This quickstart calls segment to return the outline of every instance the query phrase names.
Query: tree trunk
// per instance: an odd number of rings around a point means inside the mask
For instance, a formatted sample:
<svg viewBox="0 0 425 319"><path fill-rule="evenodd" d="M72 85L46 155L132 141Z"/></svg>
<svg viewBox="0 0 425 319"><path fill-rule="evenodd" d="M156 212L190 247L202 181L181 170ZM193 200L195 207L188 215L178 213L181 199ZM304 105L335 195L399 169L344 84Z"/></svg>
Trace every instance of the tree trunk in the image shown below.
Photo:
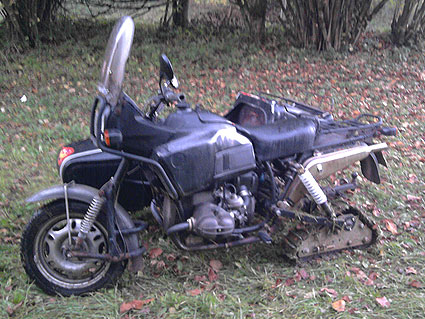
<svg viewBox="0 0 425 319"><path fill-rule="evenodd" d="M424 33L425 31L425 0L404 0L402 7L398 1L395 9L392 23L391 24L391 36L394 43L398 45L407 45L413 42L417 42Z"/></svg>
<svg viewBox="0 0 425 319"><path fill-rule="evenodd" d="M11 1L7 0L2 2L7 13L6 22L9 29L9 35L12 41L18 41L22 46L26 43L31 47L35 47L40 42L41 30L48 30L52 21L53 14L61 0L19 0Z"/></svg>
<svg viewBox="0 0 425 319"><path fill-rule="evenodd" d="M267 9L267 0L237 0L233 2L233 3L239 6L246 25L250 33L251 38L256 42L265 42L265 24Z"/></svg>
<svg viewBox="0 0 425 319"><path fill-rule="evenodd" d="M173 21L174 25L185 28L188 24L189 20L189 0L173 0Z"/></svg>
<svg viewBox="0 0 425 319"><path fill-rule="evenodd" d="M281 21L293 42L294 45L301 47L313 47L320 51L329 49L340 50L344 44L355 44L371 19L379 12L388 0L380 0L376 6L372 5L373 0L307 0L303 1L293 0L280 0L281 7L286 19Z"/></svg>

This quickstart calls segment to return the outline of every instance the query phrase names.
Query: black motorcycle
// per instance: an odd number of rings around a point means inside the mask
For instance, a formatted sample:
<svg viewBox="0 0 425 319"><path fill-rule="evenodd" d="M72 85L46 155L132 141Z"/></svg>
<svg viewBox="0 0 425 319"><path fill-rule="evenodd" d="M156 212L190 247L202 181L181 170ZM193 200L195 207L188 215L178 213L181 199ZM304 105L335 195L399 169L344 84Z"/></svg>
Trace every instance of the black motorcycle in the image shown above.
<svg viewBox="0 0 425 319"><path fill-rule="evenodd" d="M317 182L360 161L363 176L376 183L380 183L378 164L386 165L382 152L388 146L384 143L375 144L372 139L381 135L395 135L395 129L383 126L380 117L364 114L353 120L335 121L329 113L284 97L240 93L232 110L224 117L203 110L199 107L192 109L183 95L175 93L178 83L169 60L164 54L160 58L159 93L150 100L146 109L142 110L122 90L125 66L132 44L134 24L130 17L123 17L116 24L108 42L96 99L91 114L91 139L64 146L59 155L58 164L63 184L43 190L29 198L29 202L49 201L34 214L23 234L21 244L22 259L28 276L47 293L65 295L82 294L112 283L121 275L128 263L130 270L137 271L142 267L145 249L139 240L139 233L147 229L146 222L133 220L128 212L149 206L154 218L178 248L189 251L225 248L261 242L267 244L273 243L273 232L290 219L298 220L303 226L294 228L283 238L282 251L291 258L302 260L345 249L368 247L376 241L377 234L373 222L359 210L348 205L335 204L347 191L357 188L355 172L351 181L343 180L336 186L321 187ZM162 120L158 115L168 105L178 109Z"/></svg>

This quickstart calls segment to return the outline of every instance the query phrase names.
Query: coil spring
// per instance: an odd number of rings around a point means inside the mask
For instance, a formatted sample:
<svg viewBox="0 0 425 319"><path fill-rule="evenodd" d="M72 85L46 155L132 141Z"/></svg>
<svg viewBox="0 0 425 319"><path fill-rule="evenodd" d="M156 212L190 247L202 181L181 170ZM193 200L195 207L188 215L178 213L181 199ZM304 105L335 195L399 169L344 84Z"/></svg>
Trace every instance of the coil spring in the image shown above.
<svg viewBox="0 0 425 319"><path fill-rule="evenodd" d="M299 177L302 183L318 205L319 205L323 204L327 202L327 198L325 194L311 173L307 170L305 170L305 172L301 174L299 174Z"/></svg>
<svg viewBox="0 0 425 319"><path fill-rule="evenodd" d="M97 216L100 211L105 200L105 199L95 196L90 204L82 222L81 223L79 232L78 237L83 238L85 238L88 233L90 230Z"/></svg>

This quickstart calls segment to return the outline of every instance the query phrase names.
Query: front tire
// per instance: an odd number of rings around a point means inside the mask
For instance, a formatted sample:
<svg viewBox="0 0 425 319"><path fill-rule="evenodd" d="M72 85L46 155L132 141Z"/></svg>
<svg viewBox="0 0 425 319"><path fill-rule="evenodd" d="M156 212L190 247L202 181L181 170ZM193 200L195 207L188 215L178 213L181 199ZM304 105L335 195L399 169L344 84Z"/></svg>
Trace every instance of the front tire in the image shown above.
<svg viewBox="0 0 425 319"><path fill-rule="evenodd" d="M114 263L96 259L84 259L73 257L69 258L65 256L65 252L69 246L69 242L65 204L64 200L57 200L42 207L35 213L25 229L21 241L21 258L26 272L31 279L35 281L36 285L48 294L59 294L64 296L79 295L96 290L102 287L111 285L122 275L126 262ZM83 250L91 253L104 254L108 253L108 240L105 214L101 212L86 237L83 244ZM88 208L88 204L76 201L70 199L69 204L70 226L72 240L76 238L82 221Z"/></svg>

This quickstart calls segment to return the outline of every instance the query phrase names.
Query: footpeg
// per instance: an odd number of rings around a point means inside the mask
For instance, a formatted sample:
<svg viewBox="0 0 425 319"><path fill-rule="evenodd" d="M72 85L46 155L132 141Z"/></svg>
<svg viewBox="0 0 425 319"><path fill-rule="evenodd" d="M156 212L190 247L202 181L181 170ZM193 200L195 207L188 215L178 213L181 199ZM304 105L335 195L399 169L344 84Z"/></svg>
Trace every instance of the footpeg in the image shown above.
<svg viewBox="0 0 425 319"><path fill-rule="evenodd" d="M263 242L267 244L271 244L272 243L272 239L266 232L262 231L261 230L258 234L258 236L261 240Z"/></svg>

